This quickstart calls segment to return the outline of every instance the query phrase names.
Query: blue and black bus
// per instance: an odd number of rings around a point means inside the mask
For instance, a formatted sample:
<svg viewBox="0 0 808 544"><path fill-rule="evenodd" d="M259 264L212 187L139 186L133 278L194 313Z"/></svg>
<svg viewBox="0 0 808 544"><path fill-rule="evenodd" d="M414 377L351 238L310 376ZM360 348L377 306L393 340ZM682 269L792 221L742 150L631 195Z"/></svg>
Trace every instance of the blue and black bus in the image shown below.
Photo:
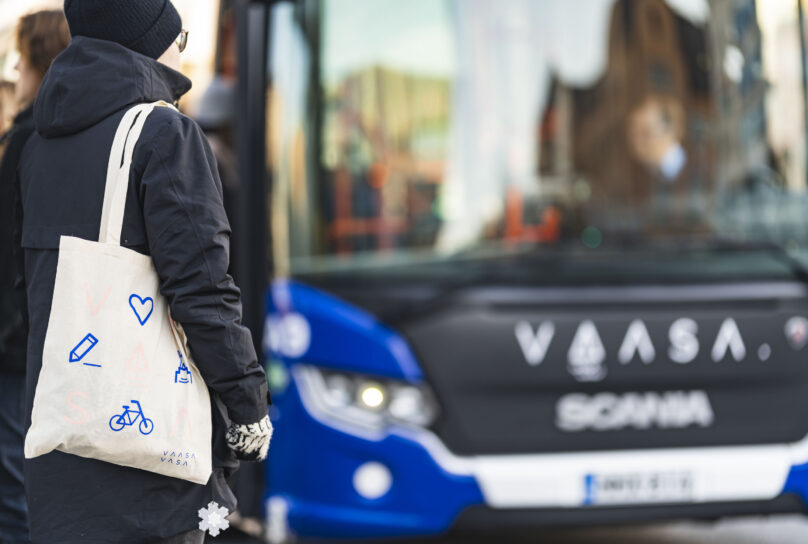
<svg viewBox="0 0 808 544"><path fill-rule="evenodd" d="M266 215L272 282L266 298L265 342L276 432L267 471L266 511L270 538L277 543L298 537L376 537L438 534L453 530L638 521L804 511L808 488L808 173L806 126L806 43L801 2L738 0L304 0L248 5L240 21L252 36L241 45L248 67L263 70L240 75L240 106L248 173L271 180L245 203Z"/></svg>

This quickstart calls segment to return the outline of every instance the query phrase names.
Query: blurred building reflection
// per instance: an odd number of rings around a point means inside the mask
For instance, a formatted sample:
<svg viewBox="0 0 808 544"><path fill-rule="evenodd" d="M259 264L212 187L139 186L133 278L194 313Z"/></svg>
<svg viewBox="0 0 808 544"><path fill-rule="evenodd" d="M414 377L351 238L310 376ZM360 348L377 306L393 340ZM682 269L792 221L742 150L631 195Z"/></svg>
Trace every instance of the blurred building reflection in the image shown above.
<svg viewBox="0 0 808 544"><path fill-rule="evenodd" d="M445 166L444 159L447 150L451 84L446 79L404 73L379 66L373 66L345 77L336 88L327 90L324 135L324 153L334 195L333 215L330 219L330 234L341 251L383 249L403 244L409 246L429 246L433 244L439 226L433 208L437 193L436 185L441 183Z"/></svg>

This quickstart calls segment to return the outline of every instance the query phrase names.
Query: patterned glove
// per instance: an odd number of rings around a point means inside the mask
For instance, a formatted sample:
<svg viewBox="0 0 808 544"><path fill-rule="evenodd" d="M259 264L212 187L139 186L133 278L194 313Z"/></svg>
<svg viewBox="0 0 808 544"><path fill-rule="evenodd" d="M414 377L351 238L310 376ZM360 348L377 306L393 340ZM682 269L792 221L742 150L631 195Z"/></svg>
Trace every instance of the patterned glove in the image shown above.
<svg viewBox="0 0 808 544"><path fill-rule="evenodd" d="M235 454L238 459L245 461L263 461L267 456L269 445L273 432L273 427L268 416L255 423L247 424L231 424L228 429L226 435L226 440L228 445Z"/></svg>

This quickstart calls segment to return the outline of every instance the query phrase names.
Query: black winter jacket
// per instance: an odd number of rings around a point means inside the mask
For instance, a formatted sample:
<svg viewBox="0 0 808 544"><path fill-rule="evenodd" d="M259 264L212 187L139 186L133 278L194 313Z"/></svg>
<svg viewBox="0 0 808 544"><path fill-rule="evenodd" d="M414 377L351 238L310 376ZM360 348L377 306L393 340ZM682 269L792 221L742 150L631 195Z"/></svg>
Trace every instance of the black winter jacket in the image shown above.
<svg viewBox="0 0 808 544"><path fill-rule="evenodd" d="M15 204L18 199L18 185L16 177L17 168L26 142L34 131L33 107L30 106L15 116L12 126L6 134L2 136L0 147L4 147L0 164L0 373L22 375L25 371L25 363L27 336L22 309L25 304L25 290L15 286L15 281L19 271L16 263L18 254L13 249Z"/></svg>
<svg viewBox="0 0 808 544"><path fill-rule="evenodd" d="M248 329L241 325L241 295L228 273L230 228L222 205L222 190L213 156L200 128L189 118L169 108L156 108L148 119L134 152L121 238L122 245L151 256L160 279L160 291L168 301L173 318L183 325L195 361L212 394L214 474L206 486L57 452L26 461L25 473L32 537L35 543L150 542L196 528L199 521L197 511L212 499L232 510L236 501L225 480L238 466L223 438L229 419L238 423L256 422L267 414L266 375L258 363ZM130 105L158 100L175 101L190 88L190 80L156 61L112 42L76 36L47 72L34 106L36 132L25 147L19 172L23 212L22 238L30 326L28 350L26 405L26 429L29 423L52 299L60 235L98 240L108 157L117 125Z"/></svg>

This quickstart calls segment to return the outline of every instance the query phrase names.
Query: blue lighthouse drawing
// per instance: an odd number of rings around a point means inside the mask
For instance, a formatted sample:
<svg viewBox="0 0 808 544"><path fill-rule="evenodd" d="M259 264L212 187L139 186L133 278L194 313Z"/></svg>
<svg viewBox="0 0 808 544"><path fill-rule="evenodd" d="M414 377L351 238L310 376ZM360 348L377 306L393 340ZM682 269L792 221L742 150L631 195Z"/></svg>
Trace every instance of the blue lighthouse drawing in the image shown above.
<svg viewBox="0 0 808 544"><path fill-rule="evenodd" d="M175 373L175 383L180 383L185 384L192 383L192 375L189 369L185 363L182 354L178 351L178 355L180 359L180 364L178 368Z"/></svg>

